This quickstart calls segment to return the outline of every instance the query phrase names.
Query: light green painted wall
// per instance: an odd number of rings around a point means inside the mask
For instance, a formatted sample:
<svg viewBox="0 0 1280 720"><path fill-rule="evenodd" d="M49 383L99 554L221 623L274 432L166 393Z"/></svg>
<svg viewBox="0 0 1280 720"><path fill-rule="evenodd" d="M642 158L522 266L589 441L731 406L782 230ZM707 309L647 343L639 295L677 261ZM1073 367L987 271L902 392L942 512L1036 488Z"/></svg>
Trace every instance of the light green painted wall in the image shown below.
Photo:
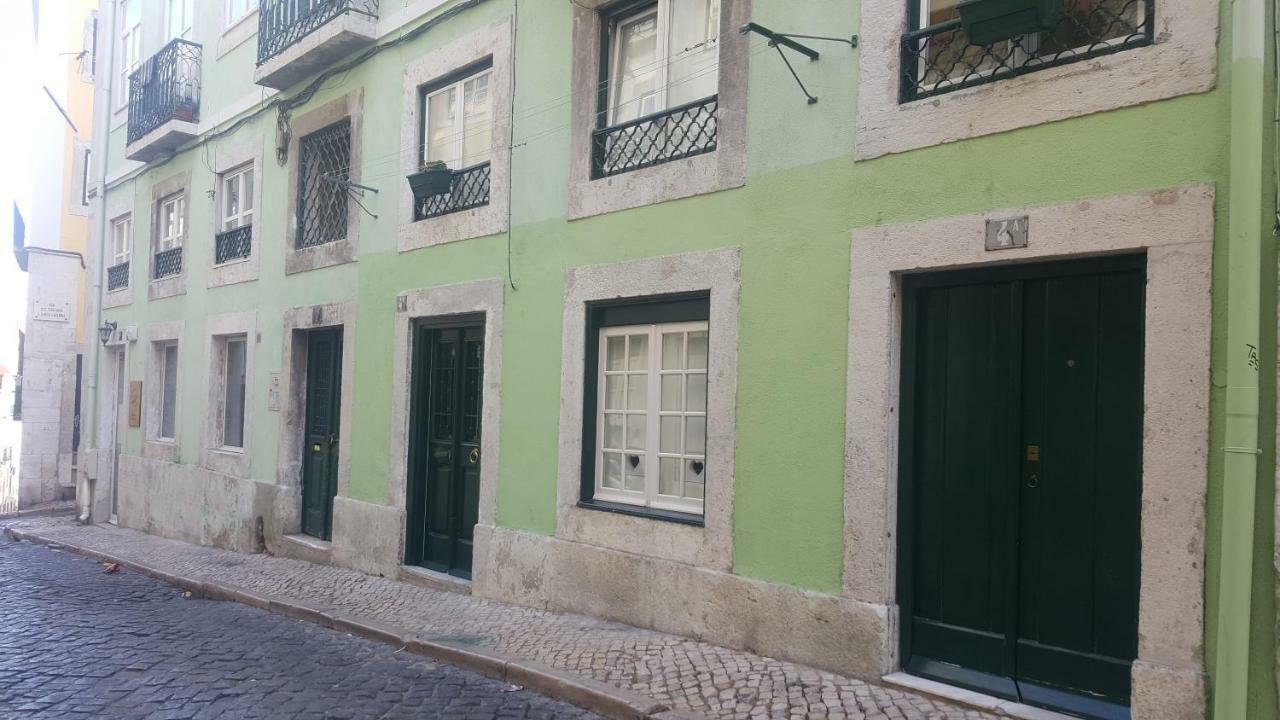
<svg viewBox="0 0 1280 720"><path fill-rule="evenodd" d="M735 516L735 572L831 594L841 589L844 400L847 336L850 230L859 227L1205 182L1218 184L1219 240L1225 236L1229 72L1212 92L855 164L852 158L859 53L835 44L822 44L823 59L796 67L821 102L809 107L778 57L755 41L750 71L746 188L573 222L564 219L569 143L570 3L525 0L520 7L513 165L511 285L506 289L498 524L543 534L554 533L563 280L568 267L737 245L742 256ZM394 296L402 290L507 275L508 237L495 236L400 254L395 251L402 68L422 53L511 12L512 0L492 0L404 47L383 54L326 88L294 116L357 87L365 88L364 182L382 190L365 201L379 219L362 216L357 264L283 277L286 172L273 159L274 112L263 115L238 133L264 139L263 203L255 220L261 251L260 282L206 290L212 175L201 151L189 152L110 194L135 192L145 209L152 181L189 169L194 175L186 296L148 303L138 267L133 305L105 313L126 325L186 318L187 352L181 408L182 460L194 462L201 438L208 370L203 315L256 308L259 318L251 401L254 476L270 482L275 474L279 416L265 409L268 374L281 369L281 313L287 307L358 298L354 421L350 494L360 500L387 502ZM1275 718L1272 544L1274 437L1267 429L1259 496L1250 719ZM1221 445L1224 295L1215 293L1207 559L1207 644L1212 661L1221 509ZM754 0L754 20L781 30L841 35L856 32L857 0ZM253 40L211 63L216 38L201 38L207 48L203 113L210 118L252 91ZM1263 367L1274 367L1276 282L1265 272ZM150 222L135 216L135 260L144 267ZM1265 428L1273 428L1276 384L1264 374ZM1214 287L1225 287L1225 256L1221 242L1215 254ZM140 353L134 353L130 377L144 378ZM1230 34L1228 3L1224 3L1223 56ZM123 153L122 129L113 134L112 157ZM1267 245L1267 267L1275 268L1275 247ZM133 430L127 445L136 452L141 437Z"/></svg>

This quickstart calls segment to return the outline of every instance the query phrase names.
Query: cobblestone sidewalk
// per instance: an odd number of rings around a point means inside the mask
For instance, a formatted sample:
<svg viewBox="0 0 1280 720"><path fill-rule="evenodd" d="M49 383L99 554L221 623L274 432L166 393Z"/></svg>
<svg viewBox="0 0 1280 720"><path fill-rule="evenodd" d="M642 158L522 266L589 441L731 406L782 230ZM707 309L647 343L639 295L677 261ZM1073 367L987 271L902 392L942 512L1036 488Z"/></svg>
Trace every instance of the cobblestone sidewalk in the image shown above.
<svg viewBox="0 0 1280 720"><path fill-rule="evenodd" d="M829 718L833 720L986 720L995 716L929 698L749 653L588 617L530 609L365 575L351 570L264 555L250 555L193 545L108 526L81 526L66 518L43 517L8 521L4 525L49 541L126 560L169 574L240 589L257 595L301 601L311 606L393 629L396 634L466 643L482 649L538 663L651 698L671 708L724 718Z"/></svg>

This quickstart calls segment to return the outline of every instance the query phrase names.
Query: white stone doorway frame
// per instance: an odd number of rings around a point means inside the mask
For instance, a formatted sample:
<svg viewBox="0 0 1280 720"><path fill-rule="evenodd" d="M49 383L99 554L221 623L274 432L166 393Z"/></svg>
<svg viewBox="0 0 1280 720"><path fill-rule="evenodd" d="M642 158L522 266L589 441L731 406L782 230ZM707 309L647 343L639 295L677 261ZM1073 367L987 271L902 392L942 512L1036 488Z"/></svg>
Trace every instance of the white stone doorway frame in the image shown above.
<svg viewBox="0 0 1280 720"><path fill-rule="evenodd" d="M1204 518L1209 428L1211 272L1214 223L1214 189L1198 186L856 230L852 234L844 495L845 532L844 595L896 616L897 462L902 276L908 273L1143 251L1147 257L1144 368L1144 417L1138 658L1133 667L1133 720L1178 720L1205 717L1205 691L1203 658ZM1027 248L989 252L984 250L986 219L1028 215L1031 239ZM885 628L883 672L898 670L898 621Z"/></svg>

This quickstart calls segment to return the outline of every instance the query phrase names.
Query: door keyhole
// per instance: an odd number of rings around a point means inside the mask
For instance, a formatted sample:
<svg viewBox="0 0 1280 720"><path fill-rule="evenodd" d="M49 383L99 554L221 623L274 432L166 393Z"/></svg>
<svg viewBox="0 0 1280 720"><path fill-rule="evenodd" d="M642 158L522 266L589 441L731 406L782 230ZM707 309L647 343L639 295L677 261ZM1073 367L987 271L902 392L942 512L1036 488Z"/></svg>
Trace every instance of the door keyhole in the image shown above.
<svg viewBox="0 0 1280 720"><path fill-rule="evenodd" d="M1033 472L1029 476L1027 482L1027 486L1033 489L1039 487L1039 481L1038 474Z"/></svg>

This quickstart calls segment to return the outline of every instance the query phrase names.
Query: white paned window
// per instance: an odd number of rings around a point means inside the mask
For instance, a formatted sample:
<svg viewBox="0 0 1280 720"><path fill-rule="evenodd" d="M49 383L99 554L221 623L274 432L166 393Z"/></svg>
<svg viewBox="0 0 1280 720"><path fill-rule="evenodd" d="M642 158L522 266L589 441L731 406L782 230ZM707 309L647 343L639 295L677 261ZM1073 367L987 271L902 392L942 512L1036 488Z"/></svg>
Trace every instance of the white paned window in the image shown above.
<svg viewBox="0 0 1280 720"><path fill-rule="evenodd" d="M223 379L224 394L222 435L221 446L233 448L244 448L244 428L245 414L247 339L243 336L226 339L224 346Z"/></svg>
<svg viewBox="0 0 1280 720"><path fill-rule="evenodd" d="M194 10L194 0L166 0L166 15L168 39L180 38L188 40L192 39L192 30Z"/></svg>
<svg viewBox="0 0 1280 720"><path fill-rule="evenodd" d="M711 96L717 93L720 0L659 0L654 5L614 19L610 32L609 85L609 124L614 125Z"/></svg>
<svg viewBox="0 0 1280 720"><path fill-rule="evenodd" d="M120 87L118 95L118 108L127 106L130 86L129 77L138 66L141 60L141 8L142 0L123 0L121 14L120 45Z"/></svg>
<svg viewBox="0 0 1280 720"><path fill-rule="evenodd" d="M85 148L82 152L82 169L80 180L80 204L83 206L89 206L90 175L91 153L91 148Z"/></svg>
<svg viewBox="0 0 1280 720"><path fill-rule="evenodd" d="M222 182L221 227L223 232L243 226L252 224L254 176L252 164L224 174Z"/></svg>
<svg viewBox="0 0 1280 720"><path fill-rule="evenodd" d="M124 216L113 221L111 229L111 239L112 265L117 265L129 261L131 250L131 216Z"/></svg>
<svg viewBox="0 0 1280 720"><path fill-rule="evenodd" d="M160 361L160 382L161 390L159 410L160 414L157 435L159 439L173 441L176 437L176 408L178 384L178 344L171 343L162 345L159 349Z"/></svg>
<svg viewBox="0 0 1280 720"><path fill-rule="evenodd" d="M493 71L487 69L428 93L424 102L423 149L423 161L442 161L455 170L489 162L491 158L493 115L490 86Z"/></svg>
<svg viewBox="0 0 1280 720"><path fill-rule="evenodd" d="M226 24L229 26L235 23L242 18L258 7L258 0L227 0Z"/></svg>
<svg viewBox="0 0 1280 720"><path fill-rule="evenodd" d="M182 246L185 235L185 195L180 193L161 200L157 221L157 252L163 251Z"/></svg>
<svg viewBox="0 0 1280 720"><path fill-rule="evenodd" d="M609 327L600 330L597 417L595 499L698 514L702 514L705 485L707 382L707 321Z"/></svg>

